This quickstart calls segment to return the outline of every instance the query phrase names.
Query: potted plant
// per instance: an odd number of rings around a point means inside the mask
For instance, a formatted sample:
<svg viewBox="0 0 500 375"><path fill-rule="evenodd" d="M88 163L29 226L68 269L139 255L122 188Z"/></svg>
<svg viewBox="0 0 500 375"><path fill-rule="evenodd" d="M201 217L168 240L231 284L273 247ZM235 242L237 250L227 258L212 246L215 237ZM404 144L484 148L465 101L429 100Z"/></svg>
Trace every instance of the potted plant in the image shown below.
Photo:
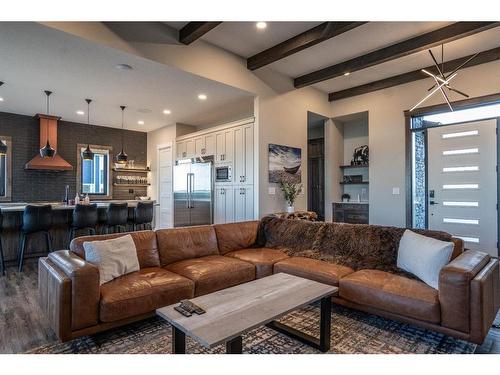
<svg viewBox="0 0 500 375"><path fill-rule="evenodd" d="M285 200L286 200L287 204L287 212L289 213L293 213L294 211L294 203L298 195L301 193L302 189L302 185L300 184L295 183L286 181L281 179L280 183L280 187L283 192Z"/></svg>

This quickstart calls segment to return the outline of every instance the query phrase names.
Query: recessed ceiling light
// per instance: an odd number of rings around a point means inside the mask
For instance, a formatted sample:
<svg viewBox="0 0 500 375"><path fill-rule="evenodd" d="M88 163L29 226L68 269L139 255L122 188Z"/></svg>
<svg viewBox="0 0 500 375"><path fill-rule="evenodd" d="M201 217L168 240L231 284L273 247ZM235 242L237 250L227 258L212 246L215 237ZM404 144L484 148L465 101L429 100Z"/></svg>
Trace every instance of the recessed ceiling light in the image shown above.
<svg viewBox="0 0 500 375"><path fill-rule="evenodd" d="M164 108L163 113L167 115L171 114L171 111L167 109L165 109Z"/></svg>
<svg viewBox="0 0 500 375"><path fill-rule="evenodd" d="M198 97L198 99L202 100L206 100L207 99L207 95L203 94L199 94Z"/></svg>
<svg viewBox="0 0 500 375"><path fill-rule="evenodd" d="M115 67L120 70L133 70L133 67L132 66L127 64L121 63L122 64L117 64Z"/></svg>
<svg viewBox="0 0 500 375"><path fill-rule="evenodd" d="M267 28L267 23L262 21L256 23L256 27L259 29L263 29Z"/></svg>
<svg viewBox="0 0 500 375"><path fill-rule="evenodd" d="M350 74L350 72L346 72L345 71L344 76L349 76Z"/></svg>
<svg viewBox="0 0 500 375"><path fill-rule="evenodd" d="M0 102L3 102L4 100L1 96L0 98Z"/></svg>
<svg viewBox="0 0 500 375"><path fill-rule="evenodd" d="M151 113L152 113L152 110L148 108L143 108L136 110L140 113L146 114Z"/></svg>
<svg viewBox="0 0 500 375"><path fill-rule="evenodd" d="M82 116L82 115L86 114L83 112L85 111L80 110L76 111L77 114Z"/></svg>
<svg viewBox="0 0 500 375"><path fill-rule="evenodd" d="M144 121L143 120L139 120L138 123L140 125L144 125Z"/></svg>

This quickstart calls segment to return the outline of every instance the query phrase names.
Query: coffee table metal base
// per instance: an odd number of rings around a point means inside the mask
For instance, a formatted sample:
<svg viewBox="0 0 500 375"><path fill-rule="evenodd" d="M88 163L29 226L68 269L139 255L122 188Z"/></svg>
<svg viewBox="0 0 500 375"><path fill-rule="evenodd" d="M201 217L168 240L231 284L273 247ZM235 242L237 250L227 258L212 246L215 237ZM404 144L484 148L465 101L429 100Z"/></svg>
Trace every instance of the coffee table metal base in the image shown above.
<svg viewBox="0 0 500 375"><path fill-rule="evenodd" d="M323 352L329 351L330 347L331 325L331 297L330 296L321 299L320 326L320 335L319 339L313 336L307 334L285 324L275 321L269 322L266 326L299 341Z"/></svg>
<svg viewBox="0 0 500 375"><path fill-rule="evenodd" d="M266 324L266 326L323 352L327 352L330 348L331 324L331 295L321 299L320 320L320 335L319 339L279 322L275 321ZM185 354L186 350L186 334L174 326L172 326L172 354ZM238 336L226 342L226 354L242 354L242 336Z"/></svg>

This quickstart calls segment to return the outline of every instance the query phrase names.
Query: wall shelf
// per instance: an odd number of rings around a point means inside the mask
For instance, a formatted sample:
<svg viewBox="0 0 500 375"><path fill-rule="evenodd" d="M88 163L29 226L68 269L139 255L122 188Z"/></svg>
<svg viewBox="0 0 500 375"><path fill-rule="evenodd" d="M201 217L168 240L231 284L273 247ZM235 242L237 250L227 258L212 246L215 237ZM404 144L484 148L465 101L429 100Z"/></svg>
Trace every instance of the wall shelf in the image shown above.
<svg viewBox="0 0 500 375"><path fill-rule="evenodd" d="M342 182L338 182L342 185L360 185L369 184L369 181L353 182L346 182L340 181Z"/></svg>
<svg viewBox="0 0 500 375"><path fill-rule="evenodd" d="M113 171L118 172L130 172L141 173L145 173L150 172L150 169L148 168L112 168Z"/></svg>
<svg viewBox="0 0 500 375"><path fill-rule="evenodd" d="M366 165L341 165L340 168L343 169L354 168L352 169L357 168L369 168L369 164L364 164Z"/></svg>
<svg viewBox="0 0 500 375"><path fill-rule="evenodd" d="M147 187L151 185L149 184L129 184L117 183L113 183L113 186L131 187Z"/></svg>

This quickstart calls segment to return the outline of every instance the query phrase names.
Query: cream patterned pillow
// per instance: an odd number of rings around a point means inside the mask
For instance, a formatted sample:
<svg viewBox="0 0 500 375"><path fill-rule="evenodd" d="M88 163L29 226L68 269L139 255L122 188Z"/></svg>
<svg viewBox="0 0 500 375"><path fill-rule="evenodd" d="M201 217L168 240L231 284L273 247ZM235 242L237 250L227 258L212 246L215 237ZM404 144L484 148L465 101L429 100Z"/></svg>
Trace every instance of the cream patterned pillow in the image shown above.
<svg viewBox="0 0 500 375"><path fill-rule="evenodd" d="M84 242L83 245L85 252L86 261L97 266L99 270L100 278L100 285L110 281L120 276L136 271L140 270L135 244L130 234L125 236L107 240L100 241Z"/></svg>

